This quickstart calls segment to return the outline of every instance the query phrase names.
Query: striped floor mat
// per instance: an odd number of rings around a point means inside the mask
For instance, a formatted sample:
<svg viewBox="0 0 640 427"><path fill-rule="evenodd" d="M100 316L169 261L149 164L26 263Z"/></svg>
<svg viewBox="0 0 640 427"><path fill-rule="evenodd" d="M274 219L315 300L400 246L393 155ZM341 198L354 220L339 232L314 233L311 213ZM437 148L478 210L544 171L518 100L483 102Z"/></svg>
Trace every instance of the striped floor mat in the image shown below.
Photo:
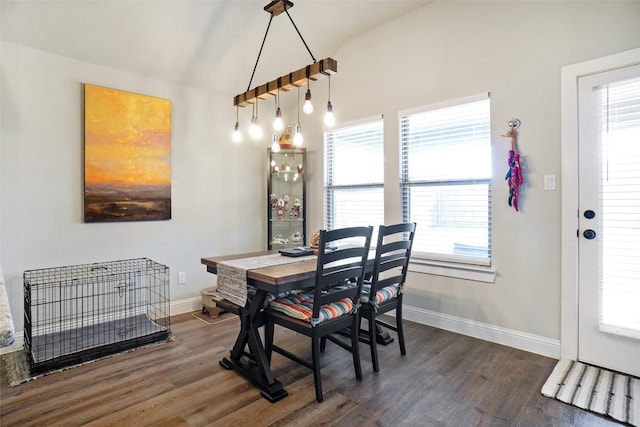
<svg viewBox="0 0 640 427"><path fill-rule="evenodd" d="M542 388L542 395L571 404L580 408L604 415L625 423L640 427L640 379L628 376L567 359L561 359L557 364Z"/></svg>

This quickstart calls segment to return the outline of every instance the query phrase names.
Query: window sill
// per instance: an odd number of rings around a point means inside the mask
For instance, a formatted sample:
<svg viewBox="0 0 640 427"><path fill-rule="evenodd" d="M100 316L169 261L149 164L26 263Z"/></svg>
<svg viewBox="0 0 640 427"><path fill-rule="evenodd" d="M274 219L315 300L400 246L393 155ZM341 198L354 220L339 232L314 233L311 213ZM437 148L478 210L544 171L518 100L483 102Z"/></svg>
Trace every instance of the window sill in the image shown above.
<svg viewBox="0 0 640 427"><path fill-rule="evenodd" d="M473 265L455 264L412 258L409 265L410 272L434 275L468 280L486 283L495 283L496 273L497 272L488 267Z"/></svg>

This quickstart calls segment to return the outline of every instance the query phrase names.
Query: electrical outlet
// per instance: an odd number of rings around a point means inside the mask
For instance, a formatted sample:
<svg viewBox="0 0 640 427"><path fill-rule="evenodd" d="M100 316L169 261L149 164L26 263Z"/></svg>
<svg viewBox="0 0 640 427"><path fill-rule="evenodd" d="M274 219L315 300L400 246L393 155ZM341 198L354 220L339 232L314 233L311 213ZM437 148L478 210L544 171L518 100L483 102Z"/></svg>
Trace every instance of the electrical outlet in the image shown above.
<svg viewBox="0 0 640 427"><path fill-rule="evenodd" d="M185 284L186 282L186 273L184 272L179 272L178 275L178 284Z"/></svg>

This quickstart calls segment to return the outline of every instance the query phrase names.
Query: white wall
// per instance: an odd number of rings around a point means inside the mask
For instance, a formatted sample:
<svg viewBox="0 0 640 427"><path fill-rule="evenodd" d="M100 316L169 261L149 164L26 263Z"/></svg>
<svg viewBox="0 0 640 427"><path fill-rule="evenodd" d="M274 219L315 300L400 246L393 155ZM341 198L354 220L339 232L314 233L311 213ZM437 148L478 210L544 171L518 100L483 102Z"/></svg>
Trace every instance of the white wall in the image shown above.
<svg viewBox="0 0 640 427"><path fill-rule="evenodd" d="M214 283L215 279L200 263L200 257L263 249L266 243L266 223L264 209L266 150L249 144L235 145L229 140L236 112L230 107L232 97L199 91L3 42L2 47L1 216L1 259L17 331L22 331L22 274L24 270L141 257L146 257L169 266L171 271L171 300L200 297L200 290ZM83 83L90 83L172 100L172 220L166 221L83 224ZM177 272L186 272L187 285L177 285Z"/></svg>
<svg viewBox="0 0 640 427"><path fill-rule="evenodd" d="M338 120L346 122L380 114L384 114L386 166L386 223L399 220L397 111L486 92L491 92L493 163L492 221L493 225L493 267L497 272L495 283L491 284L414 273L410 275L405 303L416 308L414 316L422 310L429 316L435 315L527 334L560 342L560 285L561 181L558 191L543 191L543 174L554 174L560 178L560 70L562 66L640 46L640 2L436 2L351 40L336 53L338 73L332 80L332 100ZM519 214L507 205L507 186L504 180L511 139L501 137L508 129L505 123L512 118L520 118L519 143L525 177ZM309 200L320 201L322 193L322 139L313 138L310 158L316 162L308 168L314 175ZM322 226L322 205L311 206L312 228Z"/></svg>
<svg viewBox="0 0 640 427"><path fill-rule="evenodd" d="M0 253L17 329L21 330L22 272L27 269L142 256L170 265L172 299L195 297L214 280L199 263L202 256L264 248L266 240L264 202L265 192L265 150L255 145L234 146L228 141L235 111L229 107L231 97L198 91L2 42L2 109ZM493 267L497 272L496 282L489 284L411 273L406 299L408 305L429 312L553 340L560 339L560 191L543 192L542 175L560 175L560 67L640 46L640 2L449 2L434 3L346 42L338 52L321 54L338 59L339 72L332 80L332 98L338 119L343 122L385 114L387 223L399 220L397 168L397 111L484 92L491 91L493 159ZM83 81L173 100L173 220L163 222L107 224L82 224L82 86ZM322 227L322 129L311 121L303 123L308 151L308 231ZM520 214L507 206L507 190L504 178L509 139L500 137L506 130L506 122L515 116L522 121L519 145L526 173ZM176 272L187 272L188 285L177 286ZM323 100L322 80L313 96Z"/></svg>

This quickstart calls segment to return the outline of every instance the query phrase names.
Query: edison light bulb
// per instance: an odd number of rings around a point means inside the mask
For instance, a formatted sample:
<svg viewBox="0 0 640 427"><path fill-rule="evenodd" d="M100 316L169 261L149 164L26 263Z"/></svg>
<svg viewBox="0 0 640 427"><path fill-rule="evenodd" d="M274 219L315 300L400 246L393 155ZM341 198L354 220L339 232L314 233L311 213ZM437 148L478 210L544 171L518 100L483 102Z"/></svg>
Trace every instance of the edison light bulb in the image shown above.
<svg viewBox="0 0 640 427"><path fill-rule="evenodd" d="M234 142L238 143L242 141L242 135L239 129L239 124L240 123L236 122L233 134L232 133L232 138Z"/></svg>
<svg viewBox="0 0 640 427"><path fill-rule="evenodd" d="M301 133L301 129L300 125L297 125L296 127L296 131L294 136L293 141L294 146L301 146L303 142L303 138Z"/></svg>
<svg viewBox="0 0 640 427"><path fill-rule="evenodd" d="M251 120L251 124L249 130L249 132L252 138L257 140L261 138L262 136L262 130L259 124L258 118L254 116Z"/></svg>
<svg viewBox="0 0 640 427"><path fill-rule="evenodd" d="M281 111L279 106L276 111L276 117L273 123L273 127L276 132L278 132L282 130L284 125L281 116Z"/></svg>
<svg viewBox="0 0 640 427"><path fill-rule="evenodd" d="M311 93L309 88L306 92L305 97L305 101L303 107L303 112L306 114L311 114L313 111L313 106L311 102Z"/></svg>
<svg viewBox="0 0 640 427"><path fill-rule="evenodd" d="M327 110L326 114L324 118L324 122L327 127L331 127L335 125L335 117L333 113L333 109L330 100L327 105Z"/></svg>
<svg viewBox="0 0 640 427"><path fill-rule="evenodd" d="M272 136L272 144L271 148L272 152L276 153L280 151L280 145L278 141L278 137L277 134L274 133Z"/></svg>

